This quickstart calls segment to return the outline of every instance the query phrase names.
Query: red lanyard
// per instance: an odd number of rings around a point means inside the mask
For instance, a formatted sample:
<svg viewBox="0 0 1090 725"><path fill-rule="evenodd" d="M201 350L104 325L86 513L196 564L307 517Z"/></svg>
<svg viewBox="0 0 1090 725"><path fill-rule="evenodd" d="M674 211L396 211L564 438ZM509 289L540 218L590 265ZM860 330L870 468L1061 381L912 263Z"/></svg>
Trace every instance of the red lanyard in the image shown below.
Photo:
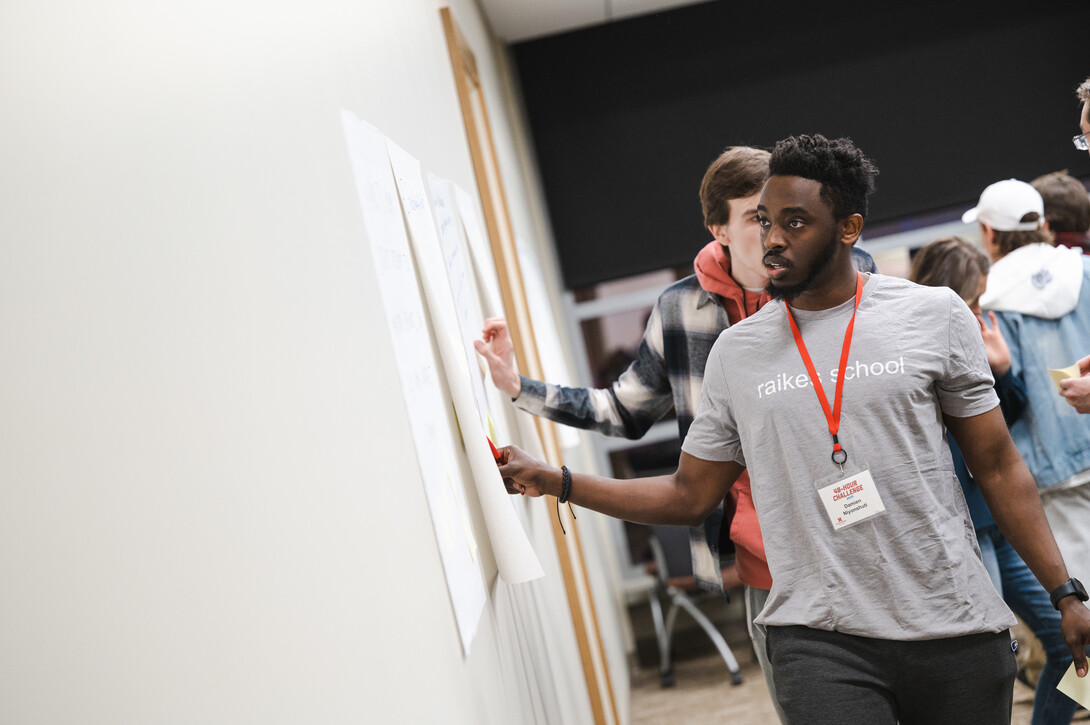
<svg viewBox="0 0 1090 725"><path fill-rule="evenodd" d="M833 441L832 461L842 467L847 458L847 453L840 445L837 435L839 428L841 413L841 403L847 363L852 337L856 313L859 305L863 284L861 275L858 271L854 306L852 317L846 329L836 383L833 408L831 410L822 386L801 335L791 313L789 304L785 304L790 325L795 341L826 418Z"/></svg>

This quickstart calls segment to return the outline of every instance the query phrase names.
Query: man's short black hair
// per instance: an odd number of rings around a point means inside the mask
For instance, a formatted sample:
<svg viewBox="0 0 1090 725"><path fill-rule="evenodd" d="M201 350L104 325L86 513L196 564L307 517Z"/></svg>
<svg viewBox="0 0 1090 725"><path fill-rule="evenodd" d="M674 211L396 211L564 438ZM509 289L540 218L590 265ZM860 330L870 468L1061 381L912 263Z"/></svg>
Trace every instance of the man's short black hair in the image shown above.
<svg viewBox="0 0 1090 725"><path fill-rule="evenodd" d="M879 171L847 137L831 140L819 134L788 137L778 142L773 149L770 161L770 174L774 176L796 176L816 181L823 185L819 196L831 206L837 221L856 213L866 218L868 210L868 198L875 190L875 177Z"/></svg>

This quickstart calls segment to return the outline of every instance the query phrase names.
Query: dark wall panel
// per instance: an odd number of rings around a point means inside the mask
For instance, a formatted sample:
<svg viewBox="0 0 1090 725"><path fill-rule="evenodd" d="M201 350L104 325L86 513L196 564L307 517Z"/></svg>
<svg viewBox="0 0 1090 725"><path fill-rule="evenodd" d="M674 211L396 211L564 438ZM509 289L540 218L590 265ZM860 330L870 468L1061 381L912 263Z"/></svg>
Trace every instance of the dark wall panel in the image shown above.
<svg viewBox="0 0 1090 725"><path fill-rule="evenodd" d="M1008 176L1026 179L1065 167L1078 177L1090 176L1090 156L1074 150L1069 138L1078 131L1078 108L1073 89L1090 74L1090 39L1085 0L1044 0L1017 12L999 4L919 2L891 8L884 4L752 3L713 2L518 44L513 47L566 285L570 288L659 268L686 264L710 237L703 228L696 189L707 164L727 145L743 144L770 147L779 139L799 132L851 137L881 169L869 223L888 222L974 202L985 185Z"/></svg>

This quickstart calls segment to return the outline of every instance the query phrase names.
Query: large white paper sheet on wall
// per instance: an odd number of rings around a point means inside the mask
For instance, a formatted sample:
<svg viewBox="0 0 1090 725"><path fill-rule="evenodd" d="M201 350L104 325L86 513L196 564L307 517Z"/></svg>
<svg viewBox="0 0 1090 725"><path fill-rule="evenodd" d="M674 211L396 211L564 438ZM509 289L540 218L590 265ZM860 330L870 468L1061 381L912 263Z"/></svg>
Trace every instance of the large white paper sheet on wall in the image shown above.
<svg viewBox="0 0 1090 725"><path fill-rule="evenodd" d="M486 600L486 592L453 445L454 432L445 424L446 414L435 359L396 188L382 134L346 110L341 112L344 130L375 266L417 457L464 651L467 656Z"/></svg>
<svg viewBox="0 0 1090 725"><path fill-rule="evenodd" d="M491 436L495 434L490 405L485 386L485 375L472 341L480 334L484 320L477 290L477 284L457 211L452 188L450 182L428 173L428 185L437 228L459 328L460 339L465 352L474 395L486 429Z"/></svg>
<svg viewBox="0 0 1090 725"><path fill-rule="evenodd" d="M506 317L499 286L494 258L484 234L484 228L477 211L477 206L473 199L465 190L453 183L449 183L455 202L455 207L463 235L470 252L469 256L478 292L478 297L481 307L481 322L475 335L479 335L485 319L492 317ZM512 440L512 434L518 429L512 420L516 410L511 406L510 399L493 385L488 383L486 389L497 437L493 439L497 445L504 445Z"/></svg>
<svg viewBox="0 0 1090 725"><path fill-rule="evenodd" d="M544 279L537 257L532 248L520 238L516 243L522 277L542 370L546 381L560 385L571 386L572 384L567 365L564 359L559 333L546 290ZM557 430L562 448L571 448L580 444L578 431L568 426L558 425Z"/></svg>
<svg viewBox="0 0 1090 725"><path fill-rule="evenodd" d="M419 161L387 138L387 148L416 256L428 305L467 453L501 577L510 584L528 581L542 577L543 570L507 494L490 450L473 394L465 352L457 336L458 323L442 251L424 184Z"/></svg>
<svg viewBox="0 0 1090 725"><path fill-rule="evenodd" d="M485 227L478 213L478 207L472 196L459 186L454 185L455 200L460 218L462 222L477 274L484 293L483 305L485 317L501 317L505 316L494 260L487 238Z"/></svg>

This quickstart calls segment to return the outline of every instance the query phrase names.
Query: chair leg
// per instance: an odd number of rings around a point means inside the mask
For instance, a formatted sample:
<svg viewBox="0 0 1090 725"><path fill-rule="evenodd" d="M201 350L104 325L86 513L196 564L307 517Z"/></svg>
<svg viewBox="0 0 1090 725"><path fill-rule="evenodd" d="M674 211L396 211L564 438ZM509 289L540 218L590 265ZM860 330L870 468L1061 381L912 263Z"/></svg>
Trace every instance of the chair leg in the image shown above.
<svg viewBox="0 0 1090 725"><path fill-rule="evenodd" d="M671 610L671 616L675 611L675 607L679 606L685 609L701 627L711 639L725 661L730 672L732 685L740 685L743 680L739 666L732 652L721 634L704 613L700 611L687 595L682 592L677 592L673 597L673 604Z"/></svg>
<svg viewBox="0 0 1090 725"><path fill-rule="evenodd" d="M661 604L659 600L657 592L652 592L649 597L652 615L660 656L660 671L661 687L666 688L673 687L675 683L672 664L670 657L670 649L669 636L664 622Z"/></svg>

